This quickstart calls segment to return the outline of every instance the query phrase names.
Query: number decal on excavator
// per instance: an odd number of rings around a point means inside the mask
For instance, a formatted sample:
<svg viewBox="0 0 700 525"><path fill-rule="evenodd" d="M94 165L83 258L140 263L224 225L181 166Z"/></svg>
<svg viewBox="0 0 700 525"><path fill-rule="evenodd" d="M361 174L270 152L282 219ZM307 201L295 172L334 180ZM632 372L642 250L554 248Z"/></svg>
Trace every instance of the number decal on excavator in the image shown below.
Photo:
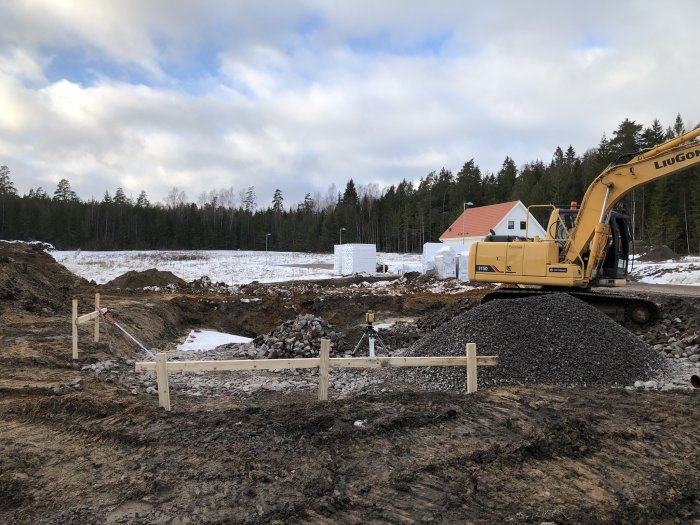
<svg viewBox="0 0 700 525"><path fill-rule="evenodd" d="M500 273L500 272L495 266L489 265L476 265L476 271L479 272L483 272Z"/></svg>

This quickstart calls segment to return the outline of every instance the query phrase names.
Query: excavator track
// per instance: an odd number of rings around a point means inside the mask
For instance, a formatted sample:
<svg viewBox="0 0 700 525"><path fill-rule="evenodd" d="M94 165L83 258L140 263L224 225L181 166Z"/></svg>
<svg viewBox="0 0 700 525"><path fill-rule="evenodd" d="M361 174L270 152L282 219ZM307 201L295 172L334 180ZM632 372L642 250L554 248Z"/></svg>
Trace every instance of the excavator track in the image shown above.
<svg viewBox="0 0 700 525"><path fill-rule="evenodd" d="M659 308L654 302L634 297L630 297L614 294L606 294L583 290L575 290L568 288L553 288L541 289L519 288L500 288L485 295L482 299L481 304L497 299L512 299L545 295L555 293L566 293L595 307L621 324L630 324L642 326L649 324L659 318Z"/></svg>

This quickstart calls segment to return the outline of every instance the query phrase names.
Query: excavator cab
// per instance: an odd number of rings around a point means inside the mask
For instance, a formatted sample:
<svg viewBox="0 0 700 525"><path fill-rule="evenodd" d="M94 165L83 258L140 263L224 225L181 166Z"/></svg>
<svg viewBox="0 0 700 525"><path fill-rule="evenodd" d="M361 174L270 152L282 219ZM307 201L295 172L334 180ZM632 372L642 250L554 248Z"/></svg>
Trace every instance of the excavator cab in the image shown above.
<svg viewBox="0 0 700 525"><path fill-rule="evenodd" d="M626 279L628 271L631 239L629 217L624 213L623 209L619 208L611 212L609 223L611 234L605 249L605 256L598 275L599 284L606 284L615 280ZM568 209L558 208L556 220L552 224L552 235L563 248L570 232L574 227L578 211L574 206ZM589 258L587 253L582 256L586 264Z"/></svg>
<svg viewBox="0 0 700 525"><path fill-rule="evenodd" d="M611 214L609 223L611 231L610 238L606 247L605 256L600 272L600 276L605 279L625 279L628 272L628 268L630 252L630 245L631 239L629 217L623 213L614 210Z"/></svg>
<svg viewBox="0 0 700 525"><path fill-rule="evenodd" d="M546 232L546 239L553 240L557 243L560 253L563 250L569 237L570 233L574 227L575 222L578 212L577 204L573 201L569 207L559 205L539 206L532 206L528 208L543 208L551 207L551 211Z"/></svg>

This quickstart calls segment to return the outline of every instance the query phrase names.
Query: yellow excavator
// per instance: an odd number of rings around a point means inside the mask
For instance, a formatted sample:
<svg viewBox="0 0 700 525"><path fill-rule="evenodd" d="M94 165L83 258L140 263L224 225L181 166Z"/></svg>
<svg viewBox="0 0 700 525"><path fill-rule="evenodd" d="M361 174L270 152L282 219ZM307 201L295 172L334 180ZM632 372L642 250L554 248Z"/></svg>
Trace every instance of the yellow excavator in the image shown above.
<svg viewBox="0 0 700 525"><path fill-rule="evenodd" d="M619 295L591 292L591 286L625 286L630 258L629 218L615 206L632 190L651 181L679 172L700 163L700 127L653 148L621 156L601 173L588 188L580 205L573 203L565 208L546 206L551 209L545 239L535 237L503 241L494 235L471 245L469 259L469 277L472 281L516 285L515 288L502 287L486 296L482 302L500 298L521 297L561 291L565 291L603 310L618 321L645 324L658 316L658 310L654 302Z"/></svg>

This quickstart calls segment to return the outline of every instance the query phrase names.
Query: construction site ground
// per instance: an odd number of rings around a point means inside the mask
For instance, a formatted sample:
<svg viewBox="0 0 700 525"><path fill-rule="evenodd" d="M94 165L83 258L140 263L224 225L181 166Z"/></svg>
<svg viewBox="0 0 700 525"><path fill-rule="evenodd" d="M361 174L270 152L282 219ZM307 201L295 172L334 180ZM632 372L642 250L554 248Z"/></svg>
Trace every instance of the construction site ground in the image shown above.
<svg viewBox="0 0 700 525"><path fill-rule="evenodd" d="M210 288L162 292L97 287L78 281L44 305L38 284L30 302L17 290L1 300L0 355L0 523L103 524L276 523L700 523L700 446L698 392L690 389L571 388L542 385L482 388L475 394L427 391L401 381L373 383L371 370L362 373L364 389L331 390L328 403L316 400L316 379L308 370L286 375L275 372L216 373L193 377L206 383L188 391L173 378L172 413L158 407L158 396L147 393L143 378L133 373L133 361L145 357L115 331L103 325L101 342L92 342L92 323L80 329L80 360L71 360L70 297L79 297L82 314L90 311L95 290L100 292L103 305L150 347L172 350L191 328L208 328L255 337L300 314L313 313L344 332L344 345L352 347L362 334L364 311L374 309L380 319L422 320L428 325L477 303L484 290L455 290L415 276L403 283L400 293L373 293L362 278L320 283L254 284L234 296ZM696 308L698 296L678 296L673 289L655 288L649 293L676 314ZM282 376L285 388L265 388L266 381L279 383ZM208 376L228 387L211 387Z"/></svg>

